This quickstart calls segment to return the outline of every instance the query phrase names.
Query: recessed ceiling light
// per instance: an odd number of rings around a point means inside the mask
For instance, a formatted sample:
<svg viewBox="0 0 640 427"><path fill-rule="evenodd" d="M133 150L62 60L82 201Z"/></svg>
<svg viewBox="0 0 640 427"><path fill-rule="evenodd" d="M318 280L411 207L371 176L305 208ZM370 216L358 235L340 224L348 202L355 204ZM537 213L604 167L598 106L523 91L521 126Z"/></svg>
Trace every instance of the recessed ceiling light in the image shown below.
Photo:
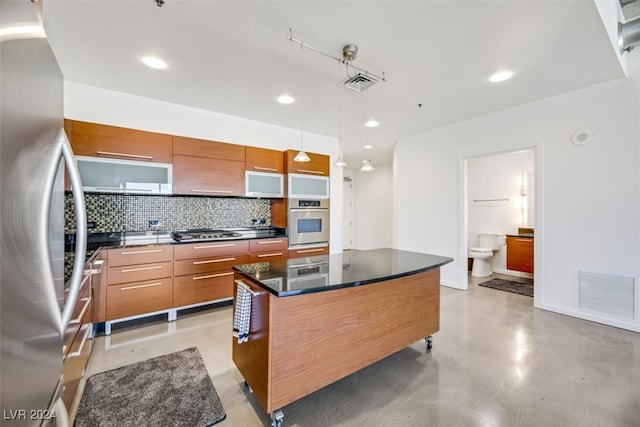
<svg viewBox="0 0 640 427"><path fill-rule="evenodd" d="M368 127L377 127L379 124L380 123L373 119L371 119L365 123L365 126Z"/></svg>
<svg viewBox="0 0 640 427"><path fill-rule="evenodd" d="M490 76L489 81L494 82L501 82L507 80L513 76L513 72L508 70L503 70L497 72Z"/></svg>
<svg viewBox="0 0 640 427"><path fill-rule="evenodd" d="M277 98L277 100L278 102L284 104L290 104L294 102L294 98L288 95L282 95Z"/></svg>
<svg viewBox="0 0 640 427"><path fill-rule="evenodd" d="M159 58L150 56L146 56L141 60L145 63L144 64L151 68L158 69L163 69L167 68L167 63L163 60Z"/></svg>
<svg viewBox="0 0 640 427"><path fill-rule="evenodd" d="M367 149L371 149L374 147L371 145L365 145L364 148Z"/></svg>

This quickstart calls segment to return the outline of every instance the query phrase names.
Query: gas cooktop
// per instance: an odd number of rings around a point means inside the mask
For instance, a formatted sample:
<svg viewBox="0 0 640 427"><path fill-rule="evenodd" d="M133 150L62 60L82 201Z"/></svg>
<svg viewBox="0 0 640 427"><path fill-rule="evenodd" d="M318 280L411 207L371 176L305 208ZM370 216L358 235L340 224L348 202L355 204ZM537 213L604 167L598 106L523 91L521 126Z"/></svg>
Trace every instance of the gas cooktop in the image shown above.
<svg viewBox="0 0 640 427"><path fill-rule="evenodd" d="M233 231L227 231L219 229L210 229L205 228L201 229L193 229L173 231L171 233L171 237L178 242L192 242L196 241L219 240L239 239L245 236L241 233Z"/></svg>

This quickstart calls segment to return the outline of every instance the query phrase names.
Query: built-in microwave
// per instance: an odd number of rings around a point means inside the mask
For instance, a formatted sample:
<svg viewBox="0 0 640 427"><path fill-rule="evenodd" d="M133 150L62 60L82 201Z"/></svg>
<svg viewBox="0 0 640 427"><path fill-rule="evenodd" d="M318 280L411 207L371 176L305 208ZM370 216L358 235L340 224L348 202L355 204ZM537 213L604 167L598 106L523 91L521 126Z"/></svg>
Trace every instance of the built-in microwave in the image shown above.
<svg viewBox="0 0 640 427"><path fill-rule="evenodd" d="M329 200L323 199L289 199L289 216L288 226L289 242L290 246L311 244L312 243L325 243L329 241Z"/></svg>

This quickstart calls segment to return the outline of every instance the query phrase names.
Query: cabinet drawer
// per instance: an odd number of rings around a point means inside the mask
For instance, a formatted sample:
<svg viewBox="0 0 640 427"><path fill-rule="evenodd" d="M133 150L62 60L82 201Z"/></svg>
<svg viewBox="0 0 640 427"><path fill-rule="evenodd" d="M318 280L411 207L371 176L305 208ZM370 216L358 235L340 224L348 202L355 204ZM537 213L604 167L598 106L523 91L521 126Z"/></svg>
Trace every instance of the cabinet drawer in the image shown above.
<svg viewBox="0 0 640 427"><path fill-rule="evenodd" d="M91 274L86 274L83 278L76 303L69 323L64 333L63 342L63 353L66 354L70 347L72 342L77 335L83 323L82 323L87 313L91 313L92 309L91 286Z"/></svg>
<svg viewBox="0 0 640 427"><path fill-rule="evenodd" d="M288 254L289 258L296 258L314 256L321 255L325 255L329 254L329 249L328 245L323 247L319 247L313 248L313 247L297 249L289 249Z"/></svg>
<svg viewBox="0 0 640 427"><path fill-rule="evenodd" d="M148 264L141 264L113 267L109 268L107 280L108 285L138 281L169 277L173 276L173 262L169 261L167 262Z"/></svg>
<svg viewBox="0 0 640 427"><path fill-rule="evenodd" d="M250 241L249 248L250 253L262 252L269 251L277 251L286 250L288 247L288 237L283 237L281 238L257 239Z"/></svg>
<svg viewBox="0 0 640 427"><path fill-rule="evenodd" d="M230 255L215 257L210 257L186 260L174 261L174 275L178 276L211 272L224 270L231 271L231 268L235 265L245 264L249 262L249 256L246 254L242 255Z"/></svg>
<svg viewBox="0 0 640 427"><path fill-rule="evenodd" d="M67 408L70 409L72 405L81 379L82 379L91 351L92 344L91 331L92 327L91 318L91 313L87 312L84 317L82 322L82 326L71 344L69 351L66 355L63 362L64 384L63 400Z"/></svg>
<svg viewBox="0 0 640 427"><path fill-rule="evenodd" d="M107 320L110 320L127 317L168 309L172 307L173 293L173 285L171 277L157 280L128 283L119 285L109 286L107 292Z"/></svg>
<svg viewBox="0 0 640 427"><path fill-rule="evenodd" d="M174 279L174 306L177 307L226 298L233 298L233 284L234 274L232 270L198 275L179 276Z"/></svg>
<svg viewBox="0 0 640 427"><path fill-rule="evenodd" d="M288 250L277 250L279 251L274 251L259 253L254 253L250 255L250 263L267 262L286 260L288 259Z"/></svg>
<svg viewBox="0 0 640 427"><path fill-rule="evenodd" d="M249 253L249 243L245 240L239 241L206 242L177 245L175 247L175 259L178 260L191 259L229 255L241 255Z"/></svg>
<svg viewBox="0 0 640 427"><path fill-rule="evenodd" d="M173 259L173 245L155 245L153 246L138 246L115 249L108 250L108 263L110 267L126 265L150 263L169 261Z"/></svg>

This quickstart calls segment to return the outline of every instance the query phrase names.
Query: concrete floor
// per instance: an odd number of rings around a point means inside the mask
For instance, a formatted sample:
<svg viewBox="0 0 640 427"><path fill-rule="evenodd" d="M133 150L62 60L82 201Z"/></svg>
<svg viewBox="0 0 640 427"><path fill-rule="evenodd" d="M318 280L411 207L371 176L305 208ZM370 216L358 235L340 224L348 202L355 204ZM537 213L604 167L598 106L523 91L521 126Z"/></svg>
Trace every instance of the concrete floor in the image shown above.
<svg viewBox="0 0 640 427"><path fill-rule="evenodd" d="M284 426L640 426L640 334L535 309L532 298L477 286L481 279L470 279L468 292L443 287L441 297L441 329L434 337L434 349L428 354L422 340L381 361L283 408ZM115 328L112 336L97 336L86 376L134 362L194 346L199 348L228 417L218 425L222 427L270 426L270 418L243 385L243 380L231 360L231 305L180 316L176 322L157 320L140 325Z"/></svg>

